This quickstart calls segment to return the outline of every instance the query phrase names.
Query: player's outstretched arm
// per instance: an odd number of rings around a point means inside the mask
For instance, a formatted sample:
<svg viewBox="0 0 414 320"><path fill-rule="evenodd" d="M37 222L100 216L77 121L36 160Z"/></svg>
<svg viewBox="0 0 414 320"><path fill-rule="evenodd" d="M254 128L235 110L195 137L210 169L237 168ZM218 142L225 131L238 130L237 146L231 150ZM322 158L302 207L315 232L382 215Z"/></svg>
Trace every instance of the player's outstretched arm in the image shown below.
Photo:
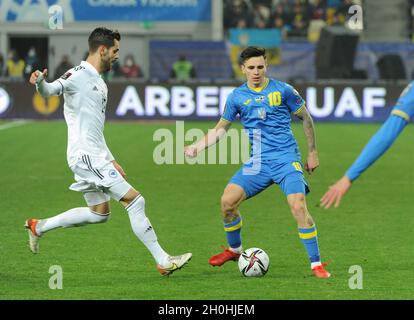
<svg viewBox="0 0 414 320"><path fill-rule="evenodd" d="M407 122L406 120L399 116L391 115L378 131L372 137L356 160L341 179L333 185L328 190L321 199L321 206L328 210L334 203L336 208L339 206L342 198L350 188L353 182L378 159L389 149L406 126Z"/></svg>
<svg viewBox="0 0 414 320"><path fill-rule="evenodd" d="M316 145L316 141L315 130L313 120L306 107L307 106L303 106L300 110L301 111L295 115L300 118L303 122L303 126L308 146L308 153L307 160L305 164L305 170L311 175L315 169L319 166L319 162L317 150Z"/></svg>
<svg viewBox="0 0 414 320"><path fill-rule="evenodd" d="M216 143L224 136L231 125L231 122L224 119L220 119L214 128L207 131L209 132L201 139L197 142L191 145L185 147L184 152L187 157L193 158L197 156L200 152L207 148Z"/></svg>
<svg viewBox="0 0 414 320"><path fill-rule="evenodd" d="M324 194L320 201L321 206L325 208L326 209L330 208L334 203L336 208L339 206L341 201L343 197L347 192L350 188L352 184L351 180L346 176L344 176L339 180L334 184L335 185L330 186L328 191Z"/></svg>
<svg viewBox="0 0 414 320"><path fill-rule="evenodd" d="M47 83L45 79L47 75L47 69L44 69L43 72L37 70L32 73L30 78L29 81L31 84L36 85L36 88L39 93L44 97L48 97L53 95L57 95L61 94L62 90L62 84L57 80L51 83Z"/></svg>

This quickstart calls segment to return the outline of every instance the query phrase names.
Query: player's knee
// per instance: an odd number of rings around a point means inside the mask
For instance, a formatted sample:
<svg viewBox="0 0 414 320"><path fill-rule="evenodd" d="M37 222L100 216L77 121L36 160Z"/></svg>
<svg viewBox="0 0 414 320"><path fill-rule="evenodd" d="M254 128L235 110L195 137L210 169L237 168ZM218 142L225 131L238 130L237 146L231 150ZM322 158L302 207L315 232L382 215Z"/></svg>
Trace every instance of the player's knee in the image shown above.
<svg viewBox="0 0 414 320"><path fill-rule="evenodd" d="M306 207L305 202L299 199L290 203L290 208L292 213L294 217L304 217L306 214Z"/></svg>
<svg viewBox="0 0 414 320"><path fill-rule="evenodd" d="M109 201L105 202L104 202L94 205L89 205L89 210L93 213L104 215L112 213L111 212L111 206L109 205Z"/></svg>
<svg viewBox="0 0 414 320"><path fill-rule="evenodd" d="M221 209L224 216L228 216L229 215L231 216L237 214L237 202L232 199L224 194L221 198Z"/></svg>
<svg viewBox="0 0 414 320"><path fill-rule="evenodd" d="M110 212L103 214L90 210L90 211L92 214L90 217L90 221L88 222L95 224L100 223L104 223L108 221L110 217Z"/></svg>
<svg viewBox="0 0 414 320"><path fill-rule="evenodd" d="M145 205L145 201L143 197L139 192L132 188L120 199L121 204L125 207L128 207L137 201L140 200L140 203L144 203L142 204Z"/></svg>

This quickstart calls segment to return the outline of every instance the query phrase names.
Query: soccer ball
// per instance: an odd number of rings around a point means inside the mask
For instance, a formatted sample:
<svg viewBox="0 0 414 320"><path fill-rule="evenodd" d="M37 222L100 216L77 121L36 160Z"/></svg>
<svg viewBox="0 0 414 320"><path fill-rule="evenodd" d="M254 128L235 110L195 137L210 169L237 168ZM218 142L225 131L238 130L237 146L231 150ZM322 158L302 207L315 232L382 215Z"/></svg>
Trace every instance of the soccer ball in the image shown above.
<svg viewBox="0 0 414 320"><path fill-rule="evenodd" d="M269 258L265 251L259 248L250 248L241 253L238 262L239 269L242 274L247 277L260 277L265 275L268 270L269 266Z"/></svg>

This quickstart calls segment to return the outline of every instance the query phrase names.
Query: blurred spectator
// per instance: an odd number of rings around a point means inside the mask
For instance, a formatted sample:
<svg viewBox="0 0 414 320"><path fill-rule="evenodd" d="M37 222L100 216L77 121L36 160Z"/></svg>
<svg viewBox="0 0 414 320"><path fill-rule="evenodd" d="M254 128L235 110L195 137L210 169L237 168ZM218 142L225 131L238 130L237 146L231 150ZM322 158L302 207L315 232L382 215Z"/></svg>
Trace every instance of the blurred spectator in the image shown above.
<svg viewBox="0 0 414 320"><path fill-rule="evenodd" d="M307 37L309 25L312 20L322 20L329 25L336 24L344 24L348 15L349 6L353 5L353 0L224 0L224 28L276 28L282 30L282 34L295 37Z"/></svg>
<svg viewBox="0 0 414 320"><path fill-rule="evenodd" d="M195 70L192 63L186 59L186 57L182 55L178 59L173 65L171 71L170 77L174 79L181 80L188 80L192 78L195 78L196 76Z"/></svg>
<svg viewBox="0 0 414 320"><path fill-rule="evenodd" d="M26 77L27 77L35 70L39 69L39 60L37 55L36 50L34 46L31 46L27 54L25 62L26 64L24 71L25 78Z"/></svg>
<svg viewBox="0 0 414 320"><path fill-rule="evenodd" d="M268 23L270 16L270 9L263 4L259 3L255 3L253 9L253 16L252 14L253 22L253 27L256 28L265 28Z"/></svg>
<svg viewBox="0 0 414 320"><path fill-rule="evenodd" d="M224 13L223 17L224 21L224 28L227 29L232 28L236 28L239 24L239 20L244 20L248 28L252 26L252 16L251 11L248 5L248 2L241 0L231 0L227 1L224 7Z"/></svg>
<svg viewBox="0 0 414 320"><path fill-rule="evenodd" d="M303 6L298 1L294 6L294 11L293 18L291 22L291 28L292 28L289 32L289 36L302 37L307 37L308 19L306 13Z"/></svg>
<svg viewBox="0 0 414 320"><path fill-rule="evenodd" d="M275 17L273 21L270 22L269 27L272 28L279 29L279 30L281 33L282 38L286 38L287 33L289 30L288 26L286 25L281 17Z"/></svg>
<svg viewBox="0 0 414 320"><path fill-rule="evenodd" d="M267 24L265 20L260 19L256 21L254 27L255 28L259 29L263 29L266 28Z"/></svg>
<svg viewBox="0 0 414 320"><path fill-rule="evenodd" d="M290 13L288 8L283 6L282 4L279 4L274 7L274 11L271 16L269 20L269 26L270 28L274 28L276 19L280 19L284 23L282 24L287 24L291 19L291 13ZM277 21L279 21L280 24L280 20Z"/></svg>
<svg viewBox="0 0 414 320"><path fill-rule="evenodd" d="M70 62L69 57L68 55L63 55L59 64L56 68L54 80L60 77L73 67L73 64Z"/></svg>
<svg viewBox="0 0 414 320"><path fill-rule="evenodd" d="M143 77L143 73L141 67L137 64L135 62L134 57L130 54L129 54L125 57L124 64L121 69L123 76L127 77L128 78L141 78Z"/></svg>
<svg viewBox="0 0 414 320"><path fill-rule="evenodd" d="M1 77L5 76L6 72L6 64L3 56L1 52L0 54L0 77Z"/></svg>
<svg viewBox="0 0 414 320"><path fill-rule="evenodd" d="M22 79L23 77L25 66L25 62L21 59L19 57L14 49L11 49L8 54L8 59L6 63L7 68L6 71L6 75L11 78L14 79Z"/></svg>
<svg viewBox="0 0 414 320"><path fill-rule="evenodd" d="M309 19L312 20L326 20L326 11L327 7L326 0L309 0L308 11Z"/></svg>
<svg viewBox="0 0 414 320"><path fill-rule="evenodd" d="M238 20L236 28L243 29L247 28L247 21L245 19L241 19L239 20Z"/></svg>

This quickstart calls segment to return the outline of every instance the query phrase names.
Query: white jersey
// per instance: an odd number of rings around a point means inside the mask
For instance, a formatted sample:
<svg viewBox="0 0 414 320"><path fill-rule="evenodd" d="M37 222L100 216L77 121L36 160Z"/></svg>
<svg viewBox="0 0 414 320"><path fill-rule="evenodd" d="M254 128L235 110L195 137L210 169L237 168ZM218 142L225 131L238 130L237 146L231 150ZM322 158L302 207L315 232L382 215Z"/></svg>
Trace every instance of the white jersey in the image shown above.
<svg viewBox="0 0 414 320"><path fill-rule="evenodd" d="M76 164L80 157L87 155L93 158L111 161L114 159L106 144L104 136L105 109L106 109L108 89L103 79L94 67L86 61L82 61L80 65L69 70L60 78L55 81L60 83L60 89L64 96L64 115L68 128L67 160L70 168Z"/></svg>

